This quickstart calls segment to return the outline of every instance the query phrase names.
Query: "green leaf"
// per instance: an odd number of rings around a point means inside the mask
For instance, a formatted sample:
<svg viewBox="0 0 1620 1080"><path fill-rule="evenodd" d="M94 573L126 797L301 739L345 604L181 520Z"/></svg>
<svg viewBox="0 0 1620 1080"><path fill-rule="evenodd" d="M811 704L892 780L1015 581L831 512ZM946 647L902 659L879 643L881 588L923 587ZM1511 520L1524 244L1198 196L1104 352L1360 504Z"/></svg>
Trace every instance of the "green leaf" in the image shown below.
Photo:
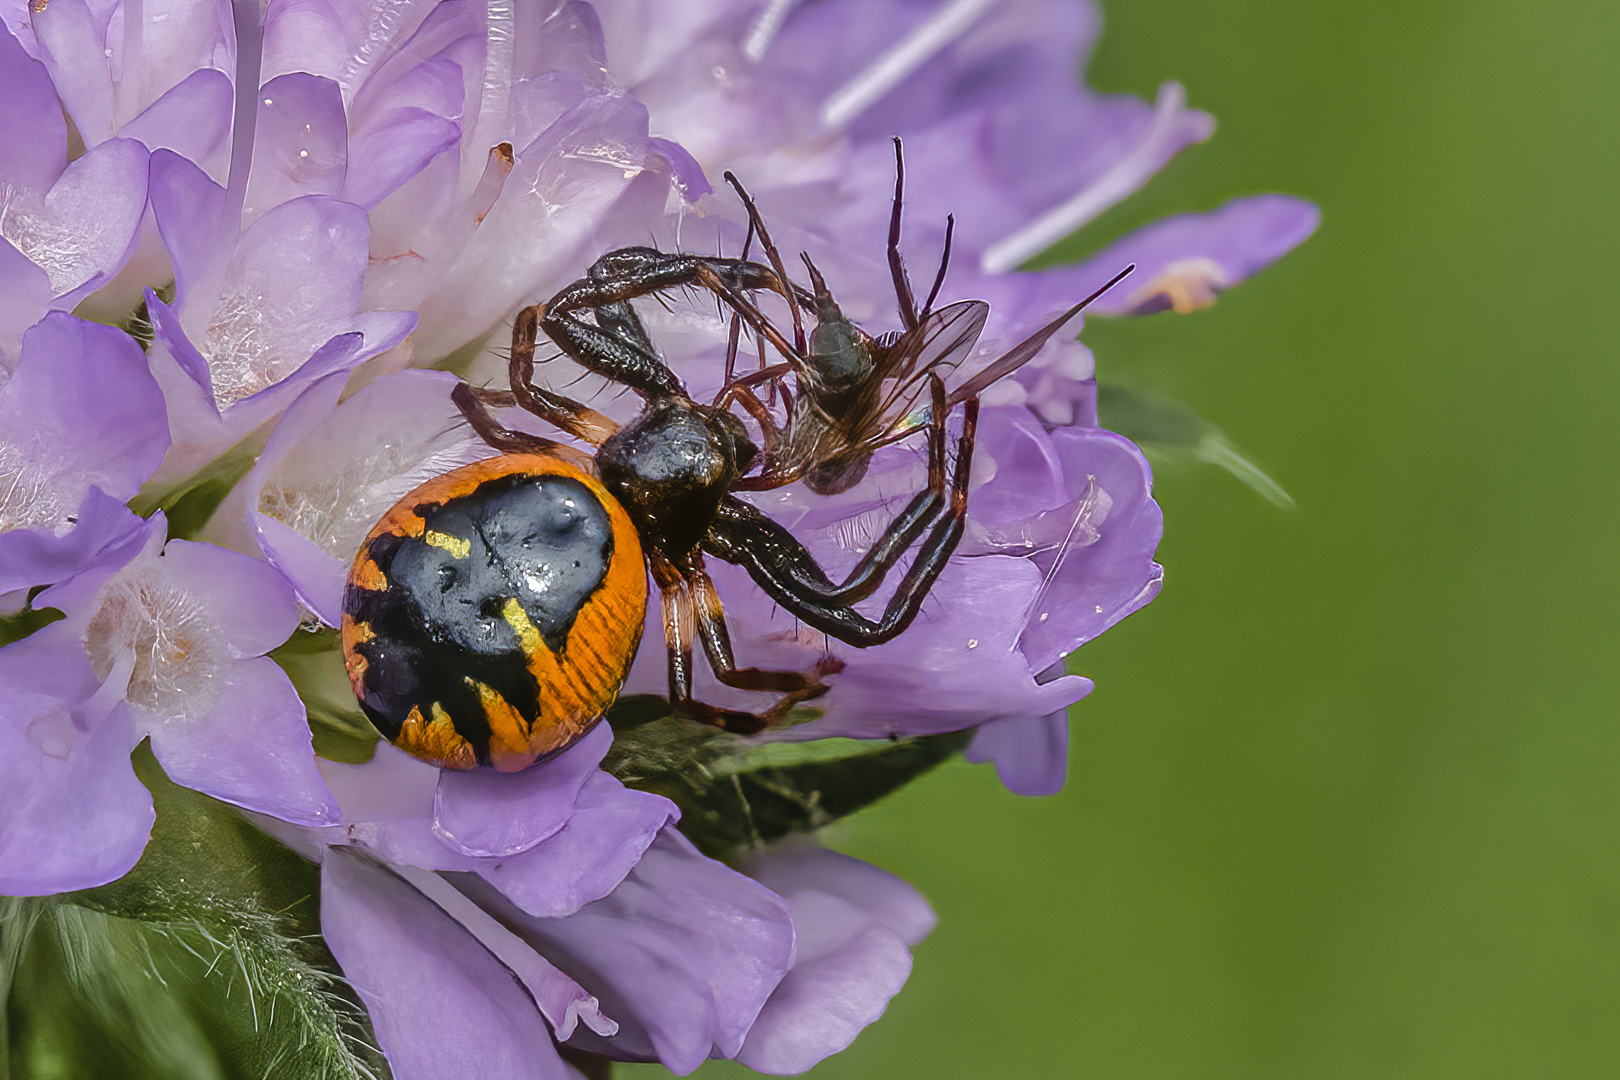
<svg viewBox="0 0 1620 1080"><path fill-rule="evenodd" d="M705 725L672 717L662 698L634 696L622 699L608 715L616 740L602 766L628 786L665 795L682 810L681 830L705 853L723 859L794 833L819 829L872 803L947 760L969 741L970 731L892 741L831 739L802 743L756 743Z"/></svg>
<svg viewBox="0 0 1620 1080"><path fill-rule="evenodd" d="M255 429L228 450L170 488L158 491L145 488L130 501L130 509L142 517L149 517L161 509L167 517L169 538L189 539L199 532L233 488L250 472L274 422L267 422Z"/></svg>
<svg viewBox="0 0 1620 1080"><path fill-rule="evenodd" d="M356 764L370 760L381 737L359 706L344 667L338 632L329 628L313 631L300 631L269 655L288 675L305 704L316 753L330 760Z"/></svg>
<svg viewBox="0 0 1620 1080"><path fill-rule="evenodd" d="M1223 469L1277 507L1288 508L1295 506L1292 497L1216 427L1184 404L1165 398L1111 385L1099 385L1099 413L1105 426L1137 443L1151 457L1188 458Z"/></svg>
<svg viewBox="0 0 1620 1080"><path fill-rule="evenodd" d="M48 607L37 609L30 606L12 615L0 617L0 648L24 638L44 627L65 617L64 613L58 609Z"/></svg>
<svg viewBox="0 0 1620 1080"><path fill-rule="evenodd" d="M7 1005L0 1023L0 1060L17 1080L102 1077L201 1080L350 1080L388 1075L363 1016L317 936L319 871L251 826L236 810L168 782L145 746L134 755L138 773L153 793L158 815L151 841L134 871L112 885L58 897L0 900L0 991Z"/></svg>

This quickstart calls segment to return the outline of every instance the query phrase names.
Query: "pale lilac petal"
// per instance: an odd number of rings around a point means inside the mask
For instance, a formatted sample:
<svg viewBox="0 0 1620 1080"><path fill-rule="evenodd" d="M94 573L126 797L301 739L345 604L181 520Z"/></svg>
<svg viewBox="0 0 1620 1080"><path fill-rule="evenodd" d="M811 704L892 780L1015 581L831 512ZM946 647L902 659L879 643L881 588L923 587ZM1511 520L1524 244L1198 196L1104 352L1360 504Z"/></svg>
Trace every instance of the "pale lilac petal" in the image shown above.
<svg viewBox="0 0 1620 1080"><path fill-rule="evenodd" d="M547 295L576 276L601 250L600 223L645 163L646 109L626 94L605 94L590 98L567 113L527 147L522 148L501 195L435 289L421 305L422 325L417 346L421 356L441 355L506 316L527 295Z"/></svg>
<svg viewBox="0 0 1620 1080"><path fill-rule="evenodd" d="M94 694L101 682L93 674L88 657L79 640L86 617L79 613L80 617L60 620L0 649L0 725L9 725L21 731L38 717L60 708L75 708ZM77 737L72 731L66 733L70 746ZM53 745L52 752L60 752L61 748Z"/></svg>
<svg viewBox="0 0 1620 1080"><path fill-rule="evenodd" d="M213 711L196 718L163 718L149 724L153 750L170 779L230 803L295 824L314 826L336 824L342 814L317 770L304 708L287 675L270 659L260 658L229 663L220 675L220 697Z"/></svg>
<svg viewBox="0 0 1620 1080"><path fill-rule="evenodd" d="M431 832L433 805L440 770L384 742L377 745L371 760L359 765L320 760L317 764L343 811L345 822L344 839L398 864L437 870L477 871L481 860L454 851Z"/></svg>
<svg viewBox="0 0 1620 1080"><path fill-rule="evenodd" d="M328 554L318 545L279 520L254 511L253 520L256 539L268 563L282 575L294 590L299 601L328 627L340 626L342 593L349 569L344 562Z"/></svg>
<svg viewBox="0 0 1620 1080"><path fill-rule="evenodd" d="M473 1062L479 1075L564 1079L577 1076L562 1062L535 1004L507 969L456 922L402 879L364 856L333 847L324 859L321 913L323 935L348 980L364 1001L379 1043L398 1080L435 1080L465 1074Z"/></svg>
<svg viewBox="0 0 1620 1080"><path fill-rule="evenodd" d="M0 650L0 783L7 795L0 803L0 895L42 895L96 886L118 878L134 865L145 845L154 817L150 796L135 776L128 757L137 740L127 709L119 706L103 717L87 717L78 708L97 688L89 663L73 632L59 623Z"/></svg>
<svg viewBox="0 0 1620 1080"><path fill-rule="evenodd" d="M265 563L211 544L174 540L165 547L162 557L162 573L167 580L205 601L231 651L240 658L261 656L284 642L298 626L299 616L293 593L281 576Z"/></svg>
<svg viewBox="0 0 1620 1080"><path fill-rule="evenodd" d="M366 213L355 205L320 196L307 196L283 203L259 218L243 236L226 272L221 298L214 312L195 306L182 307L185 326L209 359L216 394L227 404L252 396L300 371L323 346L335 345L333 338L359 329L355 325L367 255ZM364 348L408 332L409 315L400 320L391 316L377 342L354 343L347 357L355 363L364 358ZM336 369L329 365L323 370L302 370L307 382Z"/></svg>
<svg viewBox="0 0 1620 1080"><path fill-rule="evenodd" d="M764 1002L794 962L793 929L787 907L779 897L750 879L701 854L680 834L666 827L617 890L565 919L529 919L512 909L502 918L517 934L600 998L603 1012L621 1024L618 1035L608 1040L578 1030L569 1043L626 1060L657 1060L683 1076L713 1054L734 1057ZM499 896L491 891L479 901L499 914Z"/></svg>
<svg viewBox="0 0 1620 1080"><path fill-rule="evenodd" d="M1183 312L1212 303L1216 294L1237 284L1275 261L1310 236L1320 221L1320 210L1312 204L1282 195L1265 195L1233 200L1206 214L1180 215L1151 224L1115 242L1073 272L1076 276L1134 262L1138 270L1122 287L1104 295L1093 307L1100 314L1143 314L1172 308Z"/></svg>
<svg viewBox="0 0 1620 1080"><path fill-rule="evenodd" d="M355 314L349 322L353 329L363 335L363 341L358 349L363 359L386 351L401 343L417 327L418 317L414 311L363 311Z"/></svg>
<svg viewBox="0 0 1620 1080"><path fill-rule="evenodd" d="M1162 587L1163 569L1152 559L1163 529L1163 515L1151 496L1151 471L1140 451L1128 440L1101 429L1062 428L1053 432L1053 442L1064 461L1069 493L1084 520L1058 564L1050 552L1039 559L1047 580L1030 610L1019 646L1033 668L1041 671L1150 601ZM1022 713L1047 715L1055 709L1023 708Z"/></svg>
<svg viewBox="0 0 1620 1080"><path fill-rule="evenodd" d="M31 525L51 525L64 532L67 519L94 486L119 499L130 499L161 461L169 443L163 397L137 344L120 330L53 312L29 329L23 339L23 358L9 381L0 387L0 447L4 447L9 467L23 469L34 492L31 497L14 488L1 502L9 516Z"/></svg>
<svg viewBox="0 0 1620 1080"><path fill-rule="evenodd" d="M0 532L0 595L15 590L62 581L74 575L100 566L121 565L143 548L161 522L147 523L127 509L123 501L92 487L78 507L76 524L62 537L49 528L17 529Z"/></svg>
<svg viewBox="0 0 1620 1080"><path fill-rule="evenodd" d="M80 298L112 277L132 253L147 199L148 150L141 144L129 139L109 139L69 164L45 198L43 211L36 224L40 237L41 250L31 250L27 242L20 243L21 249L43 267L51 279L55 306L70 308Z"/></svg>
<svg viewBox="0 0 1620 1080"><path fill-rule="evenodd" d="M233 90L230 79L224 72L212 69L194 71L121 129L121 135L141 142L151 150L168 149L210 171L224 167L232 120Z"/></svg>
<svg viewBox="0 0 1620 1080"><path fill-rule="evenodd" d="M410 865L392 867L402 877L470 933L520 980L532 995L539 1010L551 1026L554 1037L565 1041L582 1022L597 1035L614 1035L618 1030L617 1022L601 1013L598 1001L474 901L452 884L450 876L441 876ZM455 879L464 883L465 876Z"/></svg>
<svg viewBox="0 0 1620 1080"><path fill-rule="evenodd" d="M439 116L471 122L486 88L484 77L488 48L483 11L479 5L464 3L424 4L420 24L412 28L409 15L401 21L395 40L400 43L381 62L367 68L356 64L333 76L343 80L352 120L359 128L397 107L418 107Z"/></svg>
<svg viewBox="0 0 1620 1080"><path fill-rule="evenodd" d="M76 570L72 576L56 582L33 597L36 608L57 608L65 613L66 618L45 628L52 632L70 633L75 636L76 648L82 651L84 645L78 640L94 610L94 603L102 587L122 568L138 560L155 560L164 545L167 534L167 521L160 511L140 524L132 534L117 537L106 547L92 555L85 566Z"/></svg>
<svg viewBox="0 0 1620 1080"><path fill-rule="evenodd" d="M820 893L807 893L789 902L800 942L800 959L766 1004L736 1058L740 1063L759 1072L777 1075L798 1074L847 1047L864 1028L881 1017L890 999L903 987L912 967L910 952L895 933L862 918L859 908Z"/></svg>
<svg viewBox="0 0 1620 1080"><path fill-rule="evenodd" d="M858 908L866 919L888 928L908 945L917 945L935 929L937 919L930 905L914 887L888 871L801 838L779 844L744 861L740 869L787 900L809 891L825 892Z"/></svg>
<svg viewBox="0 0 1620 1080"><path fill-rule="evenodd" d="M328 416L337 403L348 377L338 372L315 381L284 414L251 473L239 488L245 495L246 521L268 563L284 576L302 604L329 626L339 625L342 590L348 567L344 562L325 551L278 518L267 515L261 509L265 480L288 453L301 444L318 424ZM290 502L278 486L274 495L279 503ZM327 458L327 467L337 457Z"/></svg>
<svg viewBox="0 0 1620 1080"><path fill-rule="evenodd" d="M510 856L527 850L556 833L568 822L581 789L597 768L613 741L610 727L600 723L575 744L544 763L517 773L506 774L487 769L442 771L434 806L434 832L455 850L474 856Z"/></svg>
<svg viewBox="0 0 1620 1080"><path fill-rule="evenodd" d="M218 409L213 396L211 371L207 360L186 335L177 312L148 289L147 296L148 314L153 324L156 339L163 347L163 352L206 398L205 402L188 401L191 404L202 404L205 411L218 419ZM171 407L177 404L173 396L167 396ZM177 428L182 425L173 423L178 418L171 415L171 423Z"/></svg>
<svg viewBox="0 0 1620 1080"><path fill-rule="evenodd" d="M353 140L344 197L369 209L418 173L434 158L458 145L461 133L460 126L451 120L419 109L398 109L367 128Z"/></svg>
<svg viewBox="0 0 1620 1080"><path fill-rule="evenodd" d="M648 148L663 157L669 164L672 180L686 202L695 203L703 196L712 192L713 188L697 160L680 144L667 139L654 137L648 140Z"/></svg>
<svg viewBox="0 0 1620 1080"><path fill-rule="evenodd" d="M84 0L67 0L60 4L51 4L31 14L32 29L40 47L40 57L85 143L92 146L116 134L115 93L104 51L107 47L107 17L112 13L103 11L99 20Z"/></svg>
<svg viewBox="0 0 1620 1080"><path fill-rule="evenodd" d="M737 1058L741 1063L766 1074L797 1074L849 1045L864 1027L877 1020L911 973L909 945L919 942L934 927L934 915L922 896L903 881L875 867L806 842L790 842L747 861L742 869L788 901L799 945L797 959L760 1014Z"/></svg>
<svg viewBox="0 0 1620 1080"><path fill-rule="evenodd" d="M225 220L225 189L214 181L195 163L168 149L155 149L150 159L150 197L155 218L175 271L176 304L181 307L192 294L206 289L210 278L221 270L236 235L237 222Z"/></svg>
<svg viewBox="0 0 1620 1080"><path fill-rule="evenodd" d="M831 646L846 667L828 680L832 690L817 703L827 707L825 716L783 731L777 738L794 741L836 736L856 738L901 737L958 730L1013 713L1047 713L1067 707L1089 690L1089 683L1070 675L1041 685L1018 639L1025 623L1019 614L1030 611L1041 592L1042 570L1027 558L986 555L953 559L935 585L916 622L890 643L865 649ZM745 629L746 641L761 642L764 632L754 620L764 614L778 634L792 629L791 615L776 613L738 571L716 565L713 571L734 622ZM820 652L807 650L797 667L807 667ZM770 662L771 653L756 659Z"/></svg>
<svg viewBox="0 0 1620 1080"><path fill-rule="evenodd" d="M663 826L680 816L672 803L658 795L630 789L606 773L598 771L590 775L580 791L567 824L549 838L526 851L480 867L478 872L524 912L537 917L565 916L611 892L633 868Z"/></svg>
<svg viewBox="0 0 1620 1080"><path fill-rule="evenodd" d="M243 224L251 223L275 207L303 196L342 196L347 168L347 125L340 89L333 80L298 72L274 78L260 88L251 173L243 210Z"/></svg>
<svg viewBox="0 0 1620 1080"><path fill-rule="evenodd" d="M268 81L280 76L303 72L336 80L358 45L371 44L364 41L369 5L350 4L279 2L267 6L265 13L261 63L261 80ZM396 9L388 14L398 17Z"/></svg>
<svg viewBox="0 0 1620 1080"><path fill-rule="evenodd" d="M238 288L267 301L279 295L290 307L273 322L272 328L289 339L285 352L299 355L299 363L334 334L349 329L338 321L351 318L360 301L360 283L366 266L367 228L364 210L352 204L321 196L308 196L276 204L246 231L236 251L228 277Z"/></svg>
<svg viewBox="0 0 1620 1080"><path fill-rule="evenodd" d="M6 298L0 305L0 376L14 368L19 358L21 337L48 309L51 297L51 282L46 272L4 238L0 238L0 294Z"/></svg>
<svg viewBox="0 0 1620 1080"><path fill-rule="evenodd" d="M347 821L356 822L419 818L425 822L430 819L440 770L386 743L379 743L371 760L360 764L321 761L320 766L330 788L342 807Z"/></svg>
<svg viewBox="0 0 1620 1080"><path fill-rule="evenodd" d="M0 182L42 194L50 188L66 164L66 127L52 82L44 66L29 56L8 28L0 28L0 114Z"/></svg>
<svg viewBox="0 0 1620 1080"><path fill-rule="evenodd" d="M999 779L1012 793L1024 796L1044 796L1057 794L1063 787L1066 777L1069 726L1068 713L1064 710L1045 716L1015 716L992 721L980 727L964 752L965 759L974 763L993 762Z"/></svg>

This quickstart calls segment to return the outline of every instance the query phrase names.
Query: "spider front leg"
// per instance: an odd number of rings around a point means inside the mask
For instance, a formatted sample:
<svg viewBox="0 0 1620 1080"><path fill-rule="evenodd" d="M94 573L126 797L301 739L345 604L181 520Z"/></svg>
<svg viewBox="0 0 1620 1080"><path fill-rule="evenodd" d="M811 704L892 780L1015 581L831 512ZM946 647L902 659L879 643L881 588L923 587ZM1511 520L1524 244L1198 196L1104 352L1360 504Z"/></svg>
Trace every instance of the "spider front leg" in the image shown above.
<svg viewBox="0 0 1620 1080"><path fill-rule="evenodd" d="M919 494L892 522L843 584L834 584L807 548L786 529L754 507L734 498L726 500L704 546L708 552L744 568L765 592L801 621L849 644L864 648L891 640L909 626L963 535L979 400L967 400L955 469L943 494L930 490ZM913 560L878 620L869 618L853 608L854 602L871 594L917 535L922 537Z"/></svg>
<svg viewBox="0 0 1620 1080"><path fill-rule="evenodd" d="M489 405L510 407L514 403L510 396L499 392L481 391L464 383L458 383L451 393L452 400L474 431L491 447L505 454L548 454L558 456L587 471L595 469L593 459L578 449L556 441L521 431L505 428L488 410Z"/></svg>
<svg viewBox="0 0 1620 1080"><path fill-rule="evenodd" d="M541 312L539 306L530 306L519 311L515 319L508 372L511 391L515 403L564 431L592 445L599 445L618 430L618 424L606 416L573 399L538 387L533 382L535 345Z"/></svg>

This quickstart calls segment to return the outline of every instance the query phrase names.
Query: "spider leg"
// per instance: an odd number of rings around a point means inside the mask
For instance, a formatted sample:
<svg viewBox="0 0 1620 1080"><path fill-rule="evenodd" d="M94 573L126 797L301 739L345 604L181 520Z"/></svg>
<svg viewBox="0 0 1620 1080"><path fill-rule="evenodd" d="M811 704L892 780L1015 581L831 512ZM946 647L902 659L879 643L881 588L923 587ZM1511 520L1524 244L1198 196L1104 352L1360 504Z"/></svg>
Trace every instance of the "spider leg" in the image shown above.
<svg viewBox="0 0 1620 1080"><path fill-rule="evenodd" d="M540 326L556 345L585 369L631 389L644 399L687 396L684 384L653 352L642 347L632 330L627 337L618 330L627 324L609 315L607 325L588 323L570 312L552 309L540 319ZM627 302L611 302L598 311L618 309L629 311ZM635 328L640 331L639 319L631 313Z"/></svg>
<svg viewBox="0 0 1620 1080"><path fill-rule="evenodd" d="M756 204L749 193L731 171L726 171L723 177L738 194L747 211L751 227L757 232L770 264L777 276L776 290L787 300L793 324L795 353L802 356L806 351L806 341L799 306L796 302L795 291L779 251L771 238Z"/></svg>
<svg viewBox="0 0 1620 1080"><path fill-rule="evenodd" d="M774 329L745 296L748 292L763 289L781 292L794 302L794 289L769 268L743 260L704 257L660 252L650 248L625 248L605 255L588 269L587 276L563 288L540 310L538 325L565 352L585 368L628 387L645 398L686 395L685 386L660 359L639 317L628 302L633 298L701 285L746 317L752 326ZM589 310L596 321L588 322L578 314Z"/></svg>
<svg viewBox="0 0 1620 1080"><path fill-rule="evenodd" d="M703 545L709 553L744 567L765 592L806 624L859 648L880 644L902 633L918 615L923 601L963 535L971 461L978 411L977 398L966 401L956 466L942 500L932 490L921 493L898 515L843 584L834 584L800 541L758 509L734 498L726 500ZM914 536L922 536L913 560L878 620L855 611L852 602L872 593Z"/></svg>
<svg viewBox="0 0 1620 1080"><path fill-rule="evenodd" d="M797 702L824 694L828 688L814 676L801 672L737 667L721 602L712 580L703 565L699 554L695 553L684 571L695 607L697 632L712 670L724 685L744 690L781 693L787 696L763 714L773 720Z"/></svg>
<svg viewBox="0 0 1620 1080"><path fill-rule="evenodd" d="M513 341L509 365L509 377L512 396L515 403L564 431L592 445L598 445L619 429L618 425L609 418L579 402L536 386L533 381L535 344L540 311L536 305L518 311L513 328Z"/></svg>
<svg viewBox="0 0 1620 1080"><path fill-rule="evenodd" d="M753 417L760 426L764 444L762 448L765 464L762 474L771 472L777 460L777 454L785 435L783 428L778 425L767 407L752 390L745 387L729 387L717 398L715 408L725 408L734 401ZM783 483L792 482L784 479Z"/></svg>
<svg viewBox="0 0 1620 1080"><path fill-rule="evenodd" d="M484 393L461 382L452 390L451 398L474 431L489 445L502 453L547 454L561 457L585 471L594 473L594 461L590 456L575 448L553 440L504 427L490 414L483 398Z"/></svg>
<svg viewBox="0 0 1620 1080"><path fill-rule="evenodd" d="M737 668L730 661L729 638L712 639L713 621L718 618L724 636L723 616L706 575L702 576L708 592L698 606L694 604L691 582L668 559L649 551L648 562L661 593L668 666L668 693L672 712L683 718L707 723L738 734L753 734L772 723L798 702L825 692L826 686L798 673L773 673ZM692 643L698 637L723 683L743 672L742 682L752 682L756 675L779 675L796 682L796 688L763 714L720 708L693 698ZM705 612L701 617L693 609L697 606Z"/></svg>

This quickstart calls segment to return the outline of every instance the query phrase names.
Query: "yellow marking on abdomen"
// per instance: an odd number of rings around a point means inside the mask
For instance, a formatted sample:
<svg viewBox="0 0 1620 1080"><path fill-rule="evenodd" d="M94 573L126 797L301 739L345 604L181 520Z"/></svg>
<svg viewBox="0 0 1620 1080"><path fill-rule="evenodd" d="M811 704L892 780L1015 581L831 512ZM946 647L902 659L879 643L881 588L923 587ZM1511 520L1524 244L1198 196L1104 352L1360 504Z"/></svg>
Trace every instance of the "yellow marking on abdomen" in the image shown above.
<svg viewBox="0 0 1620 1080"><path fill-rule="evenodd" d="M489 743L489 761L499 771L518 771L533 763L538 755L531 746L532 739L530 725L514 707L495 689L470 677L464 677L464 681L477 694L491 732Z"/></svg>
<svg viewBox="0 0 1620 1080"><path fill-rule="evenodd" d="M423 536L423 540L429 545L448 552L454 559L465 559L470 555L471 545L469 540L434 530L427 530Z"/></svg>

